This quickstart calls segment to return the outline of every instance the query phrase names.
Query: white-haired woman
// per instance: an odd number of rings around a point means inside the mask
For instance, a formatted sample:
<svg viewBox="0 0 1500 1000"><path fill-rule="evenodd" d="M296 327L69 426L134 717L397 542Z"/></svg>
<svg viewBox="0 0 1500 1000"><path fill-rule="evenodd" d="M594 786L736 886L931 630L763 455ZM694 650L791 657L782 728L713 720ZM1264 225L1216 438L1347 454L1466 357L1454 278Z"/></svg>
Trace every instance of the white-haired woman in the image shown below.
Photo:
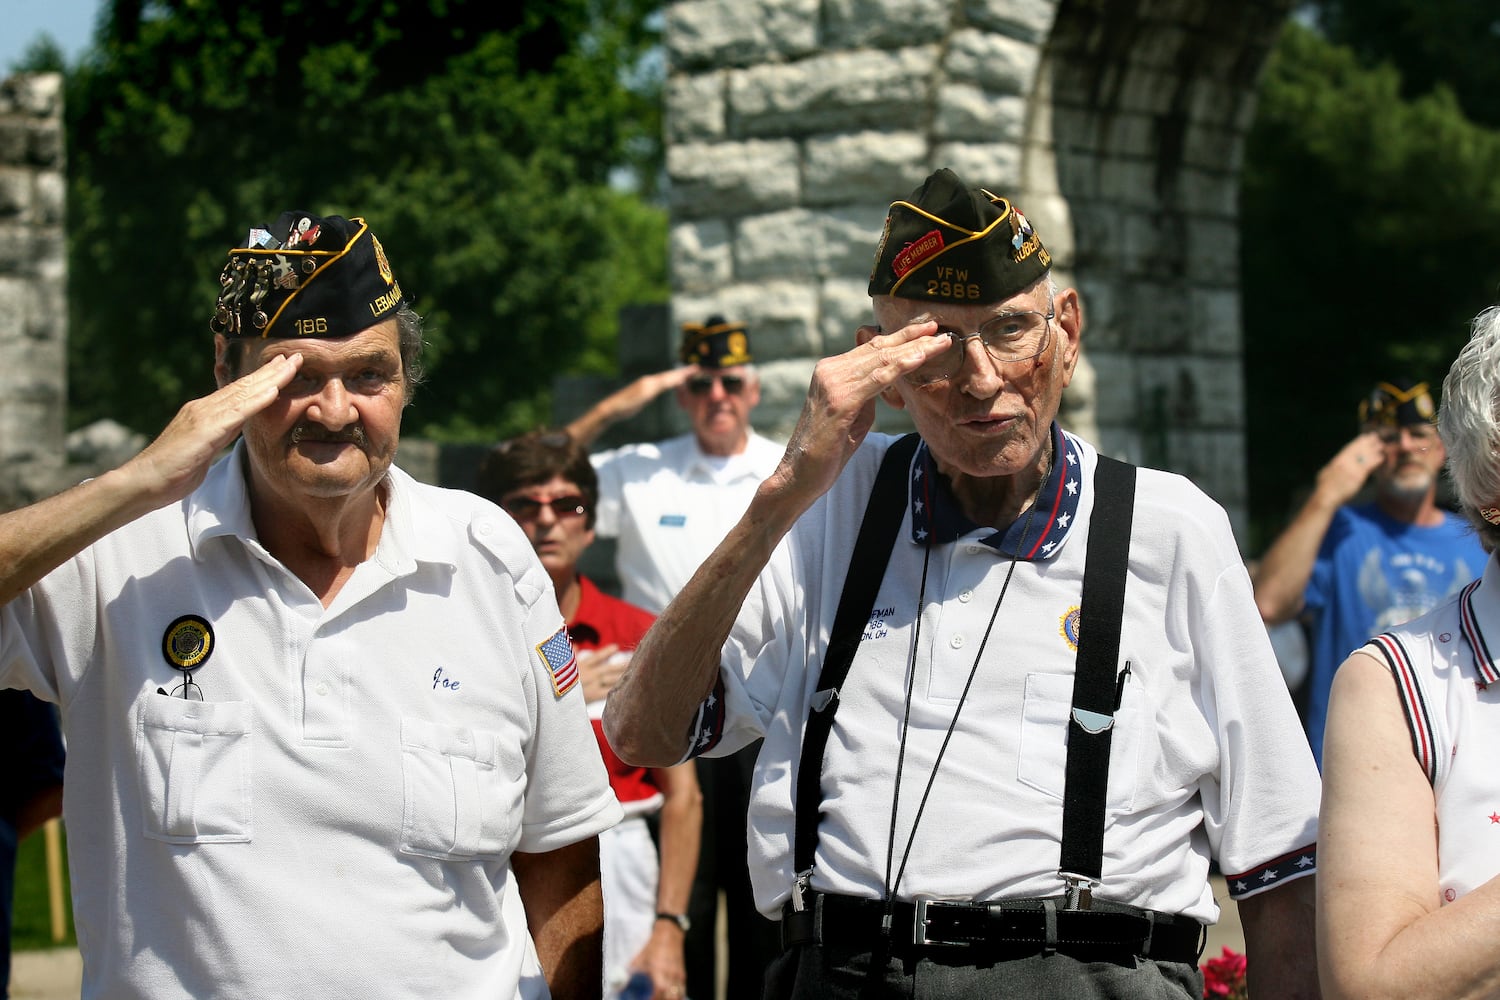
<svg viewBox="0 0 1500 1000"><path fill-rule="evenodd" d="M1500 307L1491 307L1475 318L1471 337L1444 381L1439 423L1458 497L1490 557L1483 576L1429 613L1372 639L1347 659L1334 679L1325 744L1318 883L1319 960L1324 998L1500 997L1500 800L1500 562L1494 552L1500 544Z"/></svg>

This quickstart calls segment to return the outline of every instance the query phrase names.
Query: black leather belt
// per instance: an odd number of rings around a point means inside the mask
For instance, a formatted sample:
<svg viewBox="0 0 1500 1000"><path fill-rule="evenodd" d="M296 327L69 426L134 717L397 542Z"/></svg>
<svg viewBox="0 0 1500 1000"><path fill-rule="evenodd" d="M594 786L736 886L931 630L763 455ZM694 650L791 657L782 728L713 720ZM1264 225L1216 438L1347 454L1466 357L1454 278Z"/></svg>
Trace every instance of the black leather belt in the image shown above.
<svg viewBox="0 0 1500 1000"><path fill-rule="evenodd" d="M808 905L796 912L788 904L782 911L782 947L813 943L836 946L870 946L887 933L894 950L976 948L992 958L1016 958L1055 952L1086 961L1130 962L1137 958L1196 964L1202 950L1204 926L1193 919L1095 900L1093 909L1065 909L1061 900L1021 900L981 903L923 900L894 903L889 929L884 926L885 904L878 900L808 892Z"/></svg>

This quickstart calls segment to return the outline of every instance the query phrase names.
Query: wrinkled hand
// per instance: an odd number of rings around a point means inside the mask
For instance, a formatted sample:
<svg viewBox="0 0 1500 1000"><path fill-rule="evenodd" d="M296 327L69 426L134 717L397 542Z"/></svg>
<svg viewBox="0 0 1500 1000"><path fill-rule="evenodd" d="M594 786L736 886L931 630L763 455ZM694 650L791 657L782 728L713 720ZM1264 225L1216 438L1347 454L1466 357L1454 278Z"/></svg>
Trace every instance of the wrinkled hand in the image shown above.
<svg viewBox="0 0 1500 1000"><path fill-rule="evenodd" d="M938 324L931 321L912 324L886 335L873 326L861 326L856 335L859 346L843 354L823 359L816 364L802 414L791 436L781 466L771 478L781 485L817 497L829 489L874 423L874 399L894 386L898 379L949 348L950 340L934 336Z"/></svg>
<svg viewBox="0 0 1500 1000"><path fill-rule="evenodd" d="M1319 472L1316 489L1327 494L1330 502L1341 505L1353 498L1363 487L1369 476L1384 463L1385 449L1378 435L1373 432L1366 432L1359 435L1342 448Z"/></svg>
<svg viewBox="0 0 1500 1000"><path fill-rule="evenodd" d="M186 403L152 443L119 470L137 479L141 492L154 498L158 507L179 500L196 488L219 453L236 438L247 419L271 405L301 366L302 354L276 357L250 373L206 396Z"/></svg>
<svg viewBox="0 0 1500 1000"><path fill-rule="evenodd" d="M610 644L591 651L580 651L577 656L585 702L592 702L604 699L618 682L629 663L629 656L616 656L620 652L618 644Z"/></svg>
<svg viewBox="0 0 1500 1000"><path fill-rule="evenodd" d="M684 935L674 924L658 921L648 942L630 964L630 972L643 971L650 975L653 983L653 996L665 1000L683 1000L685 993Z"/></svg>

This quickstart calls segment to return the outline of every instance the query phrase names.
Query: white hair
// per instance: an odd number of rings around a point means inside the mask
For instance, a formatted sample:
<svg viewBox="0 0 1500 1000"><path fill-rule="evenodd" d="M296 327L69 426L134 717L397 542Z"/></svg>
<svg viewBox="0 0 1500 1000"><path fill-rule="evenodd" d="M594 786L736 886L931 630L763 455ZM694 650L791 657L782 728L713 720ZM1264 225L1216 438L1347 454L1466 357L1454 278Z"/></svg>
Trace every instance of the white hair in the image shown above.
<svg viewBox="0 0 1500 1000"><path fill-rule="evenodd" d="M1500 306L1490 306L1473 320L1470 338L1453 363L1444 381L1438 425L1448 455L1450 476L1466 516L1474 524L1488 550L1500 545L1500 527L1481 518L1478 510L1500 506Z"/></svg>

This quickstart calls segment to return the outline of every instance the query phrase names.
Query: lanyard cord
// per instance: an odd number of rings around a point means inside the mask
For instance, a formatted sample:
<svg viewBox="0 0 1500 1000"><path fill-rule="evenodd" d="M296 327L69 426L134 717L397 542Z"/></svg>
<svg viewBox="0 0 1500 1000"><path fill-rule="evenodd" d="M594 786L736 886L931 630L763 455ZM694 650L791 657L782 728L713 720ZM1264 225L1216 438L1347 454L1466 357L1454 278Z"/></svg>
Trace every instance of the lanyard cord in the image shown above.
<svg viewBox="0 0 1500 1000"><path fill-rule="evenodd" d="M903 720L896 768L886 866L883 891L885 927L889 928L895 905L895 895L906 868L918 826L942 762L986 647L1032 523L1041 491L1050 471L1050 459L1047 470L1043 473L1025 520L1021 536L1011 556L1004 581L958 702L929 775L908 835L894 884L890 874L893 859L900 790L915 677L915 668L931 550L930 543L925 549L914 632L906 679Z"/></svg>

